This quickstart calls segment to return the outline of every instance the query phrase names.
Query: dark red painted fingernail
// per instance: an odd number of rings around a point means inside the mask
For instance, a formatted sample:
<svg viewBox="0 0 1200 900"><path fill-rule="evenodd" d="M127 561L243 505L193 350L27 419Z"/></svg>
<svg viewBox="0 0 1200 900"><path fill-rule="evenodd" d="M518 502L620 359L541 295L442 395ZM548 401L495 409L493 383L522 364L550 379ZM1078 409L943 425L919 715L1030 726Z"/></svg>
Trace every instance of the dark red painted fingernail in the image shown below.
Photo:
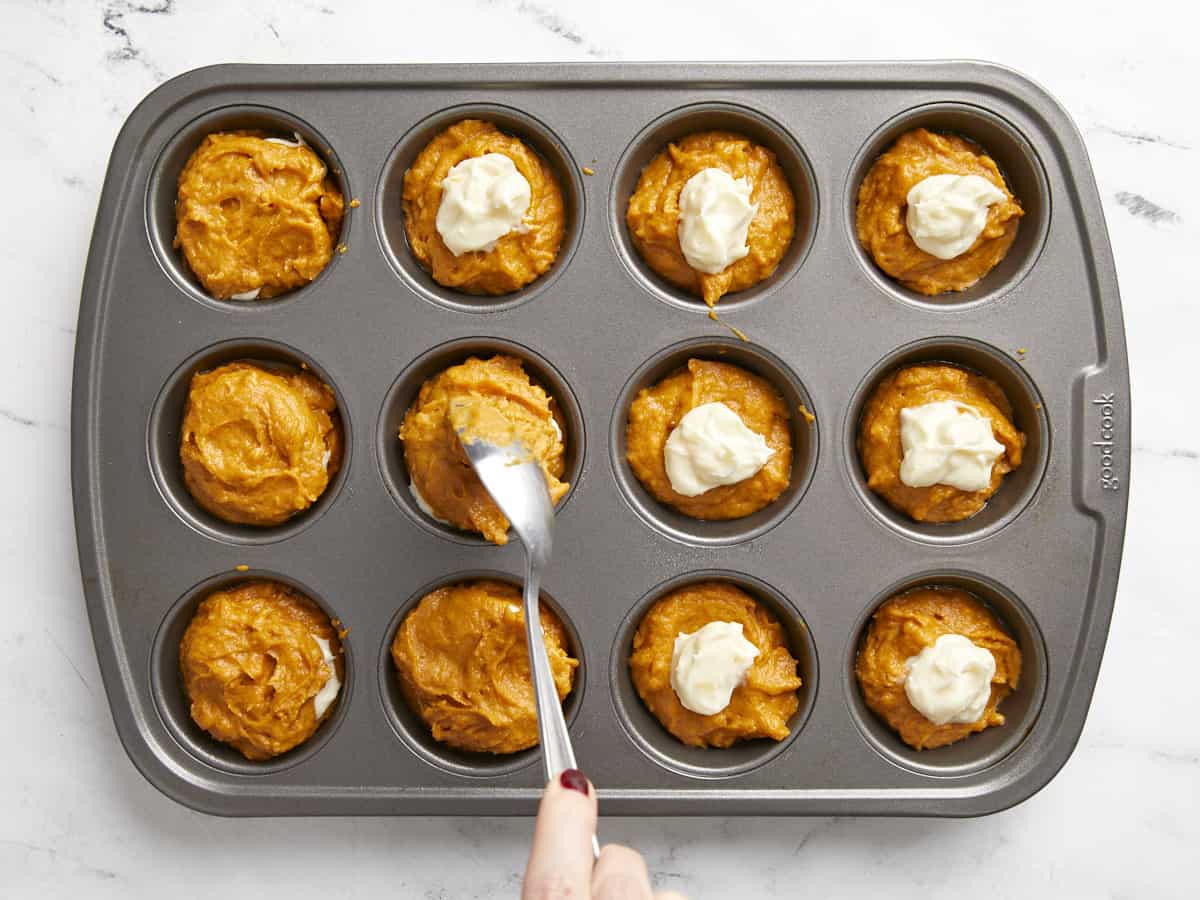
<svg viewBox="0 0 1200 900"><path fill-rule="evenodd" d="M588 780L580 770L576 769L565 769L560 776L560 784L566 789L578 791L586 796L589 792L589 787Z"/></svg>

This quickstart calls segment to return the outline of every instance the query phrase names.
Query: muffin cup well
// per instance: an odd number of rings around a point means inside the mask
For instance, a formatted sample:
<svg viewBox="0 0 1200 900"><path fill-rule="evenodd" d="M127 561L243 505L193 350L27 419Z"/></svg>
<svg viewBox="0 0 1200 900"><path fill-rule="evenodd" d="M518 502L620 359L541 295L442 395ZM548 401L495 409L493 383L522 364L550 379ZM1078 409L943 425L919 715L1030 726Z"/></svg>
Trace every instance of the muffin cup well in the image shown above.
<svg viewBox="0 0 1200 900"><path fill-rule="evenodd" d="M159 392L152 406L147 429L147 449L149 465L155 484L166 503L187 524L207 537L237 545L269 544L291 537L309 526L331 506L346 480L353 456L353 433L343 396L324 368L299 350L278 342L265 339L246 338L224 341L197 352L172 372ZM307 369L332 388L336 397L338 418L342 434L343 453L340 467L321 495L310 507L278 525L262 526L226 522L201 507L186 487L180 453L180 430L193 375L238 360L247 360L268 369Z"/></svg>
<svg viewBox="0 0 1200 900"><path fill-rule="evenodd" d="M188 265L181 251L172 246L176 230L175 208L180 174L191 156L210 133L238 130L258 130L273 136L291 140L296 134L326 163L329 176L335 180L346 203L338 241L345 242L355 212L351 207L352 194L343 167L329 143L316 129L300 118L276 108L251 105L232 105L213 110L192 120L169 140L153 166L147 185L145 215L149 243L164 272L186 294L199 302L221 309L250 312L268 309L301 296L327 277L338 262L340 254L335 252L320 274L307 285L266 300L220 300L208 293Z"/></svg>
<svg viewBox="0 0 1200 900"><path fill-rule="evenodd" d="M437 521L419 509L412 494L399 431L405 416L425 381L472 356L487 357L503 353L520 359L532 382L541 387L553 398L563 420L563 430L566 444L564 481L570 483L570 489L555 507L560 511L573 495L583 468L585 453L585 430L580 406L568 383L558 370L542 356L525 346L504 339L480 337L453 340L432 348L414 360L402 371L387 392L378 418L376 444L382 478L392 498L413 521L434 534L474 546L494 546L479 534L471 533Z"/></svg>
<svg viewBox="0 0 1200 900"><path fill-rule="evenodd" d="M913 540L937 544L962 544L988 537L1007 525L1021 513L1034 497L1042 481L1049 456L1051 430L1042 397L1031 379L1016 361L990 345L966 338L943 337L920 340L901 348L878 362L856 389L844 423L843 454L852 488L869 511L893 530ZM923 363L945 363L991 378L1003 390L1013 409L1012 423L1027 436L1021 466L1006 475L1000 487L979 512L963 521L940 523L918 522L897 510L867 486L867 476L856 445L865 405L883 379L900 368Z"/></svg>
<svg viewBox="0 0 1200 900"><path fill-rule="evenodd" d="M628 204L645 166L670 143L697 132L719 130L738 133L771 150L785 174L795 199L795 232L791 243L772 275L747 289L722 297L716 308L727 311L765 296L786 283L799 268L810 250L815 232L819 205L815 178L809 161L799 144L784 126L757 110L732 103L705 102L674 109L653 121L635 137L618 162L609 200L610 226L617 254L636 281L657 299L683 309L708 313L709 309L702 298L684 290L666 280L647 265L634 245L626 221Z"/></svg>
<svg viewBox="0 0 1200 900"><path fill-rule="evenodd" d="M610 656L610 691L617 717L631 742L652 761L673 772L701 779L722 779L742 775L769 763L786 752L803 728L814 706L818 688L818 667L816 645L804 619L784 594L760 579L741 573L722 570L703 570L686 573L659 584L638 600L619 626ZM745 591L773 614L784 629L791 654L797 659L803 684L799 691L799 707L789 722L789 737L777 742L766 738L739 742L728 748L702 748L685 745L667 730L642 701L633 683L629 668L635 634L644 616L656 602L674 590L696 583L715 580L728 583Z"/></svg>
<svg viewBox="0 0 1200 900"><path fill-rule="evenodd" d="M488 313L509 309L546 291L566 268L579 245L584 223L585 195L580 170L563 141L544 123L523 111L497 104L475 103L451 107L430 115L411 128L392 149L384 164L376 192L375 214L381 246L385 257L403 281L424 299L460 312ZM440 285L416 260L408 241L402 204L404 176L418 155L439 132L464 119L478 119L489 121L502 131L518 138L547 162L557 178L563 195L565 224L563 241L553 265L534 281L516 291L499 296L470 294Z"/></svg>
<svg viewBox="0 0 1200 900"><path fill-rule="evenodd" d="M676 344L656 354L635 371L618 396L610 424L609 451L614 475L622 496L645 522L668 537L679 542L704 546L732 545L761 536L785 519L799 503L811 482L818 453L818 421L810 422L800 414L800 407L812 411L814 405L802 382L780 358L755 344L731 338L697 338ZM744 368L764 378L781 394L791 414L791 431L793 458L789 486L771 504L748 516L727 520L700 520L677 511L661 503L646 490L630 467L627 458L627 426L630 407L639 391L654 384L685 365L691 357L730 363Z"/></svg>
<svg viewBox="0 0 1200 900"><path fill-rule="evenodd" d="M462 750L435 740L428 725L409 704L403 693L390 649L402 622L427 594L444 586L485 579L499 580L521 589L523 581L515 575L493 570L471 570L438 579L421 588L407 599L388 624L379 653L377 669L379 690L385 716L396 735L414 755L433 766L455 775L477 778L484 778L508 775L534 764L542 756L538 746L511 754L495 754ZM587 676L587 662L579 633L561 606L543 590L539 600L561 620L567 635L569 653L580 663L575 671L572 689L562 703L565 722L570 729L581 708Z"/></svg>
<svg viewBox="0 0 1200 900"><path fill-rule="evenodd" d="M196 724L190 716L190 702L184 689L179 656L180 642L200 603L210 594L249 582L263 580L279 582L300 592L314 602L332 620L342 621L316 592L294 579L273 571L253 569L245 572L228 572L215 575L192 587L171 607L155 635L150 657L150 691L164 725L178 744L203 763L232 774L251 776L277 773L300 764L314 756L333 736L340 726L350 705L355 677L351 635L342 639L344 679L333 710L308 740L280 756L264 761L248 760L235 748L215 739Z"/></svg>
<svg viewBox="0 0 1200 900"><path fill-rule="evenodd" d="M852 162L847 183L844 214L850 246L870 280L885 293L898 300L931 309L962 309L965 305L982 303L1008 293L1023 279L1037 261L1048 233L1051 209L1050 194L1045 170L1031 144L1012 123L982 108L962 103L942 102L915 107L893 117L868 138ZM883 272L858 240L856 223L859 188L873 164L902 134L917 128L960 136L978 144L996 163L1009 188L1024 210L1015 240L1000 263L967 290L932 296L920 294Z"/></svg>
<svg viewBox="0 0 1200 900"><path fill-rule="evenodd" d="M923 775L948 777L972 774L997 763L1018 747L1033 727L1040 712L1047 685L1047 656L1041 630L1026 606L1006 588L991 579L977 574L953 570L940 570L919 575L890 586L871 601L854 625L845 657L844 679L846 698L851 717L863 737L873 749L890 762ZM867 706L858 683L855 670L858 654L865 640L872 616L881 605L893 596L915 588L936 586L957 588L967 591L990 608L1018 644L1023 659L1019 686L1000 705L999 710L1006 718L1005 725L991 727L944 747L917 751L904 743L893 729Z"/></svg>

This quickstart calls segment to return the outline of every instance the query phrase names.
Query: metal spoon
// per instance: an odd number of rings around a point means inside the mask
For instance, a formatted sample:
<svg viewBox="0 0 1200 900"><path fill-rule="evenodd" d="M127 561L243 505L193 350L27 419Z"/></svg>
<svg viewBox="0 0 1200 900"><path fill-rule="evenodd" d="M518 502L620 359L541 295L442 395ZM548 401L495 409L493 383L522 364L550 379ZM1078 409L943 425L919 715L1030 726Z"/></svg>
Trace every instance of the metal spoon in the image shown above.
<svg viewBox="0 0 1200 900"><path fill-rule="evenodd" d="M524 546L526 561L523 595L527 643L534 686L539 730L546 780L551 781L567 769L577 768L576 762L541 631L539 611L540 582L542 570L548 565L551 557L554 511L543 472L533 456L518 439L501 447L458 426L456 433L482 483L508 520ZM599 857L597 837L592 835L593 855Z"/></svg>

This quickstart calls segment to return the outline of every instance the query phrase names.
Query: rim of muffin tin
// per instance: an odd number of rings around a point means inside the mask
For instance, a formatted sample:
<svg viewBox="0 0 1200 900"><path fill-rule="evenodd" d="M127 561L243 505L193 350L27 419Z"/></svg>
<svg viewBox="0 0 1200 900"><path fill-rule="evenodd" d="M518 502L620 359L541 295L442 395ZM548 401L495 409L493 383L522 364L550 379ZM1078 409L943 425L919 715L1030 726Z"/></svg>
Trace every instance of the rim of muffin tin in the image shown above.
<svg viewBox="0 0 1200 900"><path fill-rule="evenodd" d="M687 572L668 579L653 587L634 604L618 626L610 654L609 679L610 697L617 720L630 742L651 761L672 772L699 779L726 779L744 775L771 763L787 753L809 720L815 705L820 679L817 647L803 615L785 594L760 578L739 571L723 569L701 569ZM789 735L779 742L766 738L738 742L727 748L702 748L685 745L669 732L642 701L633 683L629 668L634 636L644 616L656 602L674 590L704 581L721 581L743 590L769 610L784 629L790 652L798 661L802 683L799 706L789 721Z"/></svg>
<svg viewBox="0 0 1200 900"><path fill-rule="evenodd" d="M707 315L710 311L703 299L672 284L650 268L634 245L626 221L627 205L645 166L671 142L700 131L725 130L738 133L771 150L785 174L795 200L796 228L791 242L775 271L768 278L743 290L723 296L717 304L717 310L728 312L773 295L788 283L808 257L814 243L820 211L818 187L811 162L790 130L766 113L741 103L717 101L694 103L672 109L654 119L637 133L618 160L609 194L608 215L614 250L633 280L655 298L676 308Z"/></svg>
<svg viewBox="0 0 1200 900"><path fill-rule="evenodd" d="M868 137L850 164L844 195L843 219L851 252L870 281L884 294L897 301L926 310L957 311L987 303L1012 292L1031 271L1044 249L1051 216L1051 194L1045 169L1034 146L1016 125L992 111L966 102L944 101L915 106L893 116ZM967 290L930 296L913 291L882 271L859 241L856 228L858 191L871 166L903 133L922 126L935 133L952 134L975 142L995 161L1009 189L1024 209L1016 239L1001 262Z"/></svg>
<svg viewBox="0 0 1200 900"><path fill-rule="evenodd" d="M482 536L437 521L418 508L409 488L409 477L398 432L405 415L426 380L474 355L485 357L501 353L519 358L533 383L543 388L552 398L563 419L562 428L566 445L564 480L570 482L568 491L554 508L559 514L575 493L586 459L586 432L582 410L571 386L560 370L539 353L522 344L501 338L480 336L451 339L423 352L406 365L387 391L377 418L376 449L381 477L388 493L404 513L415 523L431 534L469 546L496 547Z"/></svg>
<svg viewBox="0 0 1200 900"><path fill-rule="evenodd" d="M761 346L725 336L686 339L656 352L636 370L618 393L609 426L609 459L622 498L649 527L680 543L706 547L728 546L748 541L767 533L789 516L803 499L814 478L819 450L819 422L805 420L798 410L799 403L812 413L814 405L805 385L786 362ZM683 366L690 357L732 363L764 378L782 395L791 413L792 466L788 488L770 504L751 515L729 520L701 520L686 515L659 502L640 482L627 461L627 426L630 407L637 394Z"/></svg>
<svg viewBox="0 0 1200 900"><path fill-rule="evenodd" d="M333 711L306 741L273 759L258 761L248 760L237 750L211 736L192 720L180 670L179 657L180 642L200 603L212 593L254 581L275 581L290 587L305 595L332 620L337 619L345 630L346 625L320 594L296 579L273 570L254 568L246 571L229 571L212 575L188 589L170 608L155 634L150 655L150 692L160 720L177 744L202 764L237 776L258 776L276 774L308 761L324 748L342 724L350 706L355 682L355 667L350 635L341 639L344 678Z"/></svg>
<svg viewBox="0 0 1200 900"><path fill-rule="evenodd" d="M948 336L920 339L894 350L874 365L855 389L843 422L842 458L851 489L868 511L883 526L908 539L932 545L959 545L979 541L995 534L1019 517L1035 498L1043 482L1050 455L1052 432L1045 403L1037 386L1018 361L991 345L971 338ZM1013 424L1027 436L1021 466L1006 475L999 488L979 512L962 521L943 523L918 522L896 509L868 487L866 473L858 451L857 441L865 404L883 378L904 367L926 363L946 364L990 378L1001 387L1013 409Z"/></svg>
<svg viewBox="0 0 1200 900"><path fill-rule="evenodd" d="M322 133L302 118L278 108L255 104L231 104L206 112L187 123L168 140L154 162L146 189L144 216L148 242L163 272L187 296L207 306L224 311L250 312L274 309L283 303L299 299L313 290L331 274L341 255L336 248L347 243L354 212L351 206L353 196L345 169L331 144ZM179 177L189 158L210 133L240 129L261 130L272 136L291 138L297 134L322 159L344 198L343 220L330 261L312 281L293 290L265 300L221 300L208 293L191 270L181 251L172 246L177 224L175 211Z"/></svg>
<svg viewBox="0 0 1200 900"><path fill-rule="evenodd" d="M441 587L487 579L505 582L521 590L524 582L520 577L499 570L485 569L470 569L433 579L408 597L387 623L378 655L377 674L379 694L385 717L395 735L416 757L429 765L454 775L472 778L492 778L510 775L535 764L542 756L539 745L509 754L495 754L462 750L435 740L429 727L403 696L397 671L391 656L391 647L400 625L427 594ZM578 662L570 692L562 702L563 713L568 729L572 727L582 707L586 687L588 662L584 643L574 623L561 604L543 588L539 596L541 602L559 618L566 632L571 654Z"/></svg>
<svg viewBox="0 0 1200 900"><path fill-rule="evenodd" d="M580 169L565 142L544 122L517 108L495 103L465 103L437 111L420 120L405 133L387 155L380 174L376 190L374 213L381 252L393 270L407 286L426 301L458 312L485 313L504 311L531 300L549 290L567 268L581 243L586 211L585 192ZM562 192L564 204L564 236L556 258L550 269L522 288L504 295L475 295L438 284L414 256L407 235L401 199L405 174L420 153L440 131L468 117L491 122L503 132L521 140L550 166Z"/></svg>
<svg viewBox="0 0 1200 900"><path fill-rule="evenodd" d="M851 628L844 656L843 680L845 700L851 718L865 742L887 762L920 775L947 778L971 775L996 765L1017 750L1033 729L1041 713L1047 689L1049 663L1043 635L1035 617L1017 595L994 579L962 569L936 569L897 581L874 597L859 615ZM965 590L997 616L1005 630L1017 641L1023 659L1020 685L1000 704L999 711L1006 716L1006 723L971 734L955 743L934 749L916 750L904 743L896 732L867 706L854 669L874 613L891 597L909 590L930 587L951 587Z"/></svg>
<svg viewBox="0 0 1200 900"><path fill-rule="evenodd" d="M195 531L214 540L239 546L272 544L295 536L321 518L336 500L347 480L353 453L353 429L343 395L325 367L297 348L273 339L247 337L220 341L192 354L169 375L153 401L147 425L147 461L155 485L161 497L174 514ZM307 369L333 390L342 434L343 448L341 466L324 491L311 506L278 525L260 526L227 522L203 509L192 496L185 483L180 455L180 431L192 376L241 359L268 368Z"/></svg>

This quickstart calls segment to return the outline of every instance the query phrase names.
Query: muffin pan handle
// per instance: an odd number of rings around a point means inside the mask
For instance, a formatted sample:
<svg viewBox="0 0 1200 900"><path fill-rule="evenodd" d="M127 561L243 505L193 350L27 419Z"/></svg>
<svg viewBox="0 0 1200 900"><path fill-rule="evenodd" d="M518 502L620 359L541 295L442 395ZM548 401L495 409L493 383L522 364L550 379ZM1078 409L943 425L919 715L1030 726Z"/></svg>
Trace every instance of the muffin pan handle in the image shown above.
<svg viewBox="0 0 1200 900"><path fill-rule="evenodd" d="M1079 455L1077 491L1083 505L1093 513L1102 514L1113 509L1116 503L1125 504L1128 491L1127 475L1131 450L1130 408L1128 392L1104 366L1085 373L1078 379L1075 390L1075 452Z"/></svg>

